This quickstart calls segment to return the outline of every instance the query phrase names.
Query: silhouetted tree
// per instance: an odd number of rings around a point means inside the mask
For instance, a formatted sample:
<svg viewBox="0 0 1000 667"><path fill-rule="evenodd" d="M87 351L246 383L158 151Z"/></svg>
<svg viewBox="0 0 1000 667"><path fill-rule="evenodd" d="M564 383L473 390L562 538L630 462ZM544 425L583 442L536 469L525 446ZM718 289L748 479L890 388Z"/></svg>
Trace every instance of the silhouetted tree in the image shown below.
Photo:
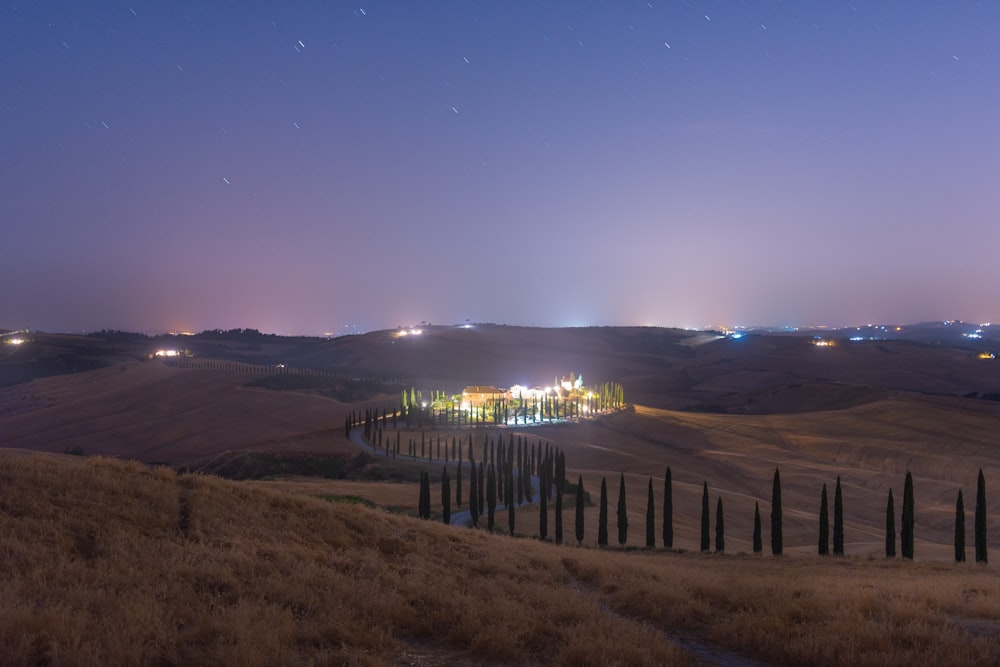
<svg viewBox="0 0 1000 667"><path fill-rule="evenodd" d="M563 540L563 517L562 512L563 508L562 493L562 489L561 485L557 485L556 489L555 508L555 540L556 544L562 544Z"/></svg>
<svg viewBox="0 0 1000 667"><path fill-rule="evenodd" d="M955 558L956 562L963 562L966 560L965 555L965 517L963 495L960 488L957 496L954 541Z"/></svg>
<svg viewBox="0 0 1000 667"><path fill-rule="evenodd" d="M478 498L477 498L480 515L484 512L486 504L485 497L485 474L484 465L481 460L478 467L477 484L477 488Z"/></svg>
<svg viewBox="0 0 1000 667"><path fill-rule="evenodd" d="M508 514L508 526L510 535L513 536L515 533L515 504L512 502L507 504Z"/></svg>
<svg viewBox="0 0 1000 667"><path fill-rule="evenodd" d="M717 500L716 515L715 542L715 551L720 553L724 551L725 547L724 531L723 502L721 496Z"/></svg>
<svg viewBox="0 0 1000 667"><path fill-rule="evenodd" d="M914 507L914 496L912 476L908 470L904 482L904 493L902 509L900 538L901 540L901 554L902 558L912 560L914 556L914 528L915 524Z"/></svg>
<svg viewBox="0 0 1000 667"><path fill-rule="evenodd" d="M648 482L648 492L646 518L646 546L652 549L655 545L655 510L653 488L651 476Z"/></svg>
<svg viewBox="0 0 1000 667"><path fill-rule="evenodd" d="M977 481L977 494L974 520L975 524L974 528L975 554L976 562L988 563L987 542L987 517L986 498L985 479L982 470L980 469Z"/></svg>
<svg viewBox="0 0 1000 667"><path fill-rule="evenodd" d="M487 517L488 521L487 526L489 531L493 532L495 525L495 514L497 502L497 486L496 471L494 466L490 464L487 480Z"/></svg>
<svg viewBox="0 0 1000 667"><path fill-rule="evenodd" d="M838 476L835 490L834 509L833 542L833 555L844 555L844 549L843 507L843 502L840 476Z"/></svg>
<svg viewBox="0 0 1000 667"><path fill-rule="evenodd" d="M450 524L451 512L451 491L450 480L448 474L447 467L445 466L443 471L441 480L442 518L443 524Z"/></svg>
<svg viewBox="0 0 1000 667"><path fill-rule="evenodd" d="M602 478L599 509L598 541L598 546L608 546L608 530L607 525L608 521L607 492L606 478Z"/></svg>
<svg viewBox="0 0 1000 667"><path fill-rule="evenodd" d="M539 534L540 540L545 541L547 537L548 523L547 498L544 493L540 493L539 526Z"/></svg>
<svg viewBox="0 0 1000 667"><path fill-rule="evenodd" d="M582 544L584 536L584 493L581 474L579 477L576 491L575 514L575 534L578 544Z"/></svg>
<svg viewBox="0 0 1000 667"><path fill-rule="evenodd" d="M709 504L709 494L706 480L703 484L703 489L701 517L700 549L704 552L710 550L710 527Z"/></svg>
<svg viewBox="0 0 1000 667"><path fill-rule="evenodd" d="M668 549L673 547L672 502L672 485L671 470L668 465L665 475L664 488L663 513L663 546Z"/></svg>
<svg viewBox="0 0 1000 667"><path fill-rule="evenodd" d="M752 539L753 543L753 552L756 554L762 552L762 529L759 508L759 503L755 502L754 520L753 535Z"/></svg>
<svg viewBox="0 0 1000 667"><path fill-rule="evenodd" d="M771 547L773 555L781 555L783 551L782 507L780 475L778 469L776 468L773 479L772 492L771 523Z"/></svg>
<svg viewBox="0 0 1000 667"><path fill-rule="evenodd" d="M824 482L822 487L821 496L821 502L819 518L819 530L818 551L819 555L829 555L829 522L828 511L827 488Z"/></svg>
<svg viewBox="0 0 1000 667"><path fill-rule="evenodd" d="M430 501L429 474L422 470L421 475L418 514L419 518L426 519L430 519Z"/></svg>
<svg viewBox="0 0 1000 667"><path fill-rule="evenodd" d="M889 490L886 511L886 526L885 551L887 559L896 557L896 534L895 525L894 502L891 487Z"/></svg>
<svg viewBox="0 0 1000 667"><path fill-rule="evenodd" d="M456 485L456 506L460 508L462 505L462 474L463 462L459 459L457 462Z"/></svg>
<svg viewBox="0 0 1000 667"><path fill-rule="evenodd" d="M618 541L619 545L623 545L627 543L628 521L626 503L626 491L623 473L621 473L619 494L617 506L617 515Z"/></svg>
<svg viewBox="0 0 1000 667"><path fill-rule="evenodd" d="M478 526L478 521L480 514L480 508L478 504L477 477L476 466L473 462L470 466L469 508L471 520L474 526Z"/></svg>

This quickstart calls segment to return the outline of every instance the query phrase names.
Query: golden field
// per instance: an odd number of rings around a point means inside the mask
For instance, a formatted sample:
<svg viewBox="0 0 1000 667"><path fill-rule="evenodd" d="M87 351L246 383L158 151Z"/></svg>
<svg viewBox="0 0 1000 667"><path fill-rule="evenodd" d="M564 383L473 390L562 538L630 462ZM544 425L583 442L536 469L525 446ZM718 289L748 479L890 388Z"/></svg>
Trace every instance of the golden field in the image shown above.
<svg viewBox="0 0 1000 667"><path fill-rule="evenodd" d="M206 664L230 665L535 664L694 664L697 656L713 655L714 664L990 665L1000 660L1000 581L991 567L856 558L764 557L592 549L498 536L225 480L97 457L85 459L8 450L0 455L0 530L4 536L0 553L0 647L5 665Z"/></svg>

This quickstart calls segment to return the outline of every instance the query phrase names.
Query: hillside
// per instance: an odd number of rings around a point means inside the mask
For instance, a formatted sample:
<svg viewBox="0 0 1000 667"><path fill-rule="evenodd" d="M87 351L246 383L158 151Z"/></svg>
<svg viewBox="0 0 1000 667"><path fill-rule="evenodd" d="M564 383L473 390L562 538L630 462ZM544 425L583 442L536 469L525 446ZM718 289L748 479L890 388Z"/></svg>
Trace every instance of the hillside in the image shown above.
<svg viewBox="0 0 1000 667"><path fill-rule="evenodd" d="M319 454L335 452L338 437L342 446L342 424L349 407L324 397L248 388L243 386L258 375L207 370L176 369L157 362L129 362L84 373L38 379L33 382L0 389L0 446L35 449L49 452L80 451L86 454L120 455L145 461L181 466L202 462L224 451L290 451Z"/></svg>
<svg viewBox="0 0 1000 667"><path fill-rule="evenodd" d="M879 665L939 664L988 665L1000 662L1000 581L991 568L841 559L706 556L660 551L604 551L497 536L238 483L99 458L83 458L0 451L0 577L0 651L9 665L205 664L228 665L458 665L491 664L626 665L693 664L695 656L722 665L752 664Z"/></svg>

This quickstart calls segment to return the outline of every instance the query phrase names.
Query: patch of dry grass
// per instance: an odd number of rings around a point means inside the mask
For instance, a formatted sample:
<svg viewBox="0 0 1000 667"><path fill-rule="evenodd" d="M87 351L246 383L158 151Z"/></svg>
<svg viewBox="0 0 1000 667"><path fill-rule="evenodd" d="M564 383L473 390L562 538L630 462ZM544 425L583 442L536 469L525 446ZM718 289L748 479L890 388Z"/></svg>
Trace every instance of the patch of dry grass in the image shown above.
<svg viewBox="0 0 1000 667"><path fill-rule="evenodd" d="M443 662L523 664L686 664L692 660L674 640L690 637L777 664L997 664L1000 660L1000 581L990 567L861 559L779 558L586 549L495 536L249 485L101 458L84 459L5 451L0 454L0 651L7 664L210 664L233 665L300 664L387 664L428 645Z"/></svg>
<svg viewBox="0 0 1000 667"><path fill-rule="evenodd" d="M456 655L473 656L477 662L580 664L685 664L685 654L647 625L605 615L597 601L568 589L557 549L409 519L358 506L335 504L222 480L100 458L81 459L5 452L0 457L0 577L0 651L7 664L97 665L114 664L388 664L413 641L434 640Z"/></svg>

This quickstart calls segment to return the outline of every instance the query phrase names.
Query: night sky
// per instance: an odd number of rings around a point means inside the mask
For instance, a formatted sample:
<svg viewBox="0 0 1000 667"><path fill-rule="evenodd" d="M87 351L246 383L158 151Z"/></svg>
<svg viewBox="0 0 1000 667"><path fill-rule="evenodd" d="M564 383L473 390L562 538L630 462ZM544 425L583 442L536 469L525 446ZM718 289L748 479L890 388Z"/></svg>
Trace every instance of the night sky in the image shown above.
<svg viewBox="0 0 1000 667"><path fill-rule="evenodd" d="M634 324L674 326L902 323L936 319L997 320L1000 300L1000 3L934 2L406 2L359 4L331 2L71 2L48 0L0 3L0 326L65 331L117 328L153 332L248 327L290 335L466 321L551 326Z"/></svg>

